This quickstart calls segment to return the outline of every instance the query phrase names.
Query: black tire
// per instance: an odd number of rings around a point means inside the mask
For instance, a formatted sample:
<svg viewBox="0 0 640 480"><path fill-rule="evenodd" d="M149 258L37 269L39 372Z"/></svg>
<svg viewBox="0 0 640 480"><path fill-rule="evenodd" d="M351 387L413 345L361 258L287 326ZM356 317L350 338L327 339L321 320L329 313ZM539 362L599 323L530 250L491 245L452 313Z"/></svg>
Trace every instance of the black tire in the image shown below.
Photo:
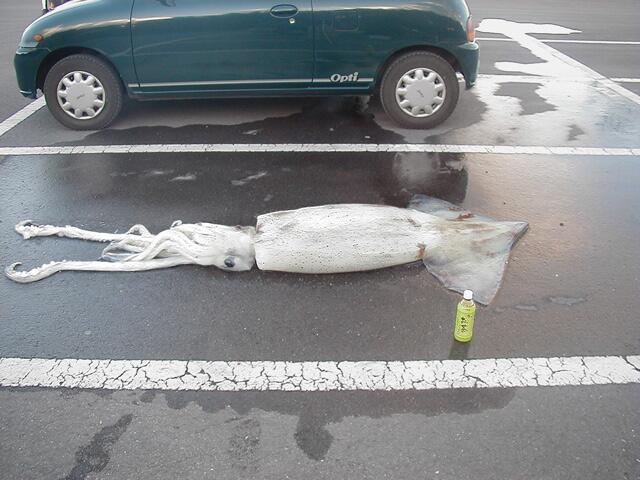
<svg viewBox="0 0 640 480"><path fill-rule="evenodd" d="M113 122L120 113L124 100L124 93L121 81L117 74L110 65L98 58L89 54L75 54L64 58L53 65L46 76L43 90L47 105L53 116L62 124L70 129L81 130L97 130L105 128ZM82 114L86 118L74 118L66 112L58 102L57 91L58 85L64 77L76 71L91 74L101 83L104 91L102 98L104 102L102 110L93 117Z"/></svg>
<svg viewBox="0 0 640 480"><path fill-rule="evenodd" d="M384 73L381 83L380 92L381 103L388 116L396 123L405 128L420 129L427 129L435 127L445 121L451 114L455 108L459 95L459 86L456 74L450 63L438 55L430 52L416 51L402 55L391 63ZM406 112L401 108L396 99L396 88L400 80L406 73L419 68L428 69L438 74L444 82L445 88L443 102L433 114L422 117L415 117Z"/></svg>

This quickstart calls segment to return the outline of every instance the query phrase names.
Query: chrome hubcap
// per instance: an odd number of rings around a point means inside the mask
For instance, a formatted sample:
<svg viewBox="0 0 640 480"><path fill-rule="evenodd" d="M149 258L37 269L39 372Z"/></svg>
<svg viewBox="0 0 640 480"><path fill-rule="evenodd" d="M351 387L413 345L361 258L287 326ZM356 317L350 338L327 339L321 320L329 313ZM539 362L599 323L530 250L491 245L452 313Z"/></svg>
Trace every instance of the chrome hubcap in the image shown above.
<svg viewBox="0 0 640 480"><path fill-rule="evenodd" d="M416 68L405 73L398 82L396 88L396 99L398 104L403 111L410 116L419 118L431 116L439 110L444 102L446 94L446 89L444 81L438 73L427 68Z"/></svg>
<svg viewBox="0 0 640 480"><path fill-rule="evenodd" d="M57 88L57 96L58 102L62 109L70 116L75 119L82 120L87 120L96 116L103 110L105 103L105 94L103 86L99 80L91 74L83 71L74 71L64 76L60 81Z"/></svg>

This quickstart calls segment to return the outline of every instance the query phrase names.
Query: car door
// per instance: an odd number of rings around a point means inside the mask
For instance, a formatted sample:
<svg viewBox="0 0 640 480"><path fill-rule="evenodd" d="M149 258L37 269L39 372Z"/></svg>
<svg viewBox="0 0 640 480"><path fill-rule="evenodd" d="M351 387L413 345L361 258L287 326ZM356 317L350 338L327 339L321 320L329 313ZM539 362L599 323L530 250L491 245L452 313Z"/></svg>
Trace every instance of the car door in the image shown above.
<svg viewBox="0 0 640 480"><path fill-rule="evenodd" d="M139 84L134 86L145 93L262 90L292 88L305 88L311 83L313 72L313 29L311 0L135 0L132 12L132 38L134 61Z"/></svg>
<svg viewBox="0 0 640 480"><path fill-rule="evenodd" d="M314 88L330 89L359 88L370 86L373 82L376 70L389 47L392 39L388 33L394 28L393 23L396 19L392 16L393 8L388 2L365 0L350 0L346 3L335 0L313 0L315 32L315 65Z"/></svg>

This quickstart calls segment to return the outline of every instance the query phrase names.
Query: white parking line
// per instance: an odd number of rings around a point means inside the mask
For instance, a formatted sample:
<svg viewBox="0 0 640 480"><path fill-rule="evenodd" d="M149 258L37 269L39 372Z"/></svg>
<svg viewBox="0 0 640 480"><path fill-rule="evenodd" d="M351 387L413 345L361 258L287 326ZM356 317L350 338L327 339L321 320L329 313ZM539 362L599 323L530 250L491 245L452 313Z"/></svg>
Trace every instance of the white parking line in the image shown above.
<svg viewBox="0 0 640 480"><path fill-rule="evenodd" d="M563 156L572 155L601 156L640 156L640 148L540 146L474 145L436 144L376 144L372 143L352 144L269 144L247 143L245 144L144 144L42 147L0 147L0 156L74 155L87 154L177 153L200 153L204 152L221 153L285 153L289 152L304 153L356 153L361 152L380 153L455 153L549 155Z"/></svg>
<svg viewBox="0 0 640 480"><path fill-rule="evenodd" d="M499 83L528 83L545 84L574 83L596 84L603 79L594 79L590 77L580 76L575 76L571 77L564 75L560 78L556 77L533 75L506 74L478 74L477 78ZM631 78L614 77L606 79L613 82L622 83L640 83L640 78Z"/></svg>
<svg viewBox="0 0 640 480"><path fill-rule="evenodd" d="M622 41L600 40L591 40L569 39L537 39L544 43L561 43L584 44L618 45L640 45L640 41ZM511 38L495 37L477 37L476 40L481 41L490 41L513 42L517 42L517 40Z"/></svg>
<svg viewBox="0 0 640 480"><path fill-rule="evenodd" d="M0 387L35 387L122 390L144 389L150 390L257 391L303 391L307 392L351 390L373 391L380 390L423 390L436 389L595 385L640 383L640 356L576 356L570 357L416 361L322 361L300 362L274 361L231 361L139 360L117 360L0 358Z"/></svg>
<svg viewBox="0 0 640 480"><path fill-rule="evenodd" d="M14 114L10 117L0 123L0 137L26 119L45 105L45 101L44 97L40 97L23 108Z"/></svg>
<svg viewBox="0 0 640 480"><path fill-rule="evenodd" d="M568 39L539 39L544 43L565 43L588 44L616 45L640 45L640 41L620 41L598 40L590 40Z"/></svg>
<svg viewBox="0 0 640 480"><path fill-rule="evenodd" d="M571 77L563 76L562 78L538 75L514 74L505 73L503 74L478 74L477 79L485 79L493 82L504 83L516 82L519 83L529 83L550 84L562 82L565 83L573 83L577 82L584 83L594 83L593 79L582 76L577 76Z"/></svg>

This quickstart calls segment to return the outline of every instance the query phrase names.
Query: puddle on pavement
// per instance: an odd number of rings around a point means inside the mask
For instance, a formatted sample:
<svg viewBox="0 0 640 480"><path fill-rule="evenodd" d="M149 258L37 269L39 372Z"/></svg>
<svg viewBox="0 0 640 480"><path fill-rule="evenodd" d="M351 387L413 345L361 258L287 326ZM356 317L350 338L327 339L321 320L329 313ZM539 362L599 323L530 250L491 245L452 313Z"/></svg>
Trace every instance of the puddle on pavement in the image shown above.
<svg viewBox="0 0 640 480"><path fill-rule="evenodd" d="M244 125L275 118L285 118L298 113L313 99L295 98L289 98L285 97L277 99L267 97L248 99L210 99L163 101L132 101L126 104L121 116L114 125L114 129L129 129L139 126L179 128L185 126L185 113L188 113L189 125L198 124L210 126L235 126ZM260 133L260 129L245 129L244 135L255 135Z"/></svg>
<svg viewBox="0 0 640 480"><path fill-rule="evenodd" d="M536 303L525 304L521 303L513 305L506 305L490 307L495 313L501 314L512 310L516 310L522 312L538 312L550 304L566 307L572 307L589 301L587 297L561 296L562 295L551 296L548 296Z"/></svg>
<svg viewBox="0 0 640 480"><path fill-rule="evenodd" d="M567 138L567 142L571 142L577 139L581 136L585 134L585 131L577 125L576 124L573 124L569 125L569 130Z"/></svg>
<svg viewBox="0 0 640 480"><path fill-rule="evenodd" d="M370 108L362 111L356 97L328 97L324 98L297 99L299 107L287 116L271 116L269 108L277 109L277 103L272 100L264 109L264 118L235 124L189 124L175 127L146 125L120 129L117 122L113 128L88 134L81 142L62 142L57 145L73 144L90 145L100 144L155 143L166 143L169 138L171 143L346 143L402 143L402 136L382 128L374 122L374 114ZM201 101L200 109L207 108L216 111L218 100ZM236 107L242 109L247 100L238 100ZM170 105L166 105L167 112L173 110Z"/></svg>
<svg viewBox="0 0 640 480"><path fill-rule="evenodd" d="M473 90L462 90L458 106L446 123L427 131L402 129L393 124L382 111L378 101L374 99L365 111L359 111L354 98L328 98L286 99L287 113L281 112L276 99L264 104L261 116L243 118L232 124L215 124L220 100L202 100L196 108L192 103L172 102L156 102L150 113L136 113L135 122L128 119L126 111L121 123L116 122L111 129L89 133L66 130L55 122L46 111L40 112L1 138L2 145L91 145L181 143L412 143L536 145L560 146L569 141L578 146L593 146L636 147L640 131L640 108L628 100L584 79L579 80L531 77L520 80L500 75L479 78ZM242 110L255 108L249 100L238 100L235 107ZM163 126L155 125L155 117L167 118ZM34 130L39 132L37 137L23 133ZM130 161L135 161L139 155L127 156ZM297 102L298 108L290 109L291 102ZM207 110L211 111L212 119L207 116Z"/></svg>
<svg viewBox="0 0 640 480"><path fill-rule="evenodd" d="M551 296L546 299L550 302L559 305L567 306L571 306L582 303L586 302L587 298L583 297L579 297L557 296Z"/></svg>
<svg viewBox="0 0 640 480"><path fill-rule="evenodd" d="M298 417L296 428L292 433L296 444L308 458L319 461L325 458L333 442L334 438L330 431L332 425L338 424L347 418L367 417L375 419L404 414L414 414L429 417L449 414L470 415L506 407L515 396L515 388L497 389L464 389L454 390L369 392L365 391L323 392L229 392L157 391L127 392L135 406L157 402L162 398L171 409L181 410L192 404L199 406L204 412L214 414L227 410L231 417L223 423L233 425L233 430L229 439L229 455L240 465L248 465L245 457L259 446L261 429L259 421L251 415L257 411L270 412ZM82 392L90 392L107 400L119 392L110 391L105 395L97 390L62 389L59 396L68 399ZM465 359L469 345L453 342L450 359ZM23 389L20 391L34 391L34 389Z"/></svg>
<svg viewBox="0 0 640 480"><path fill-rule="evenodd" d="M111 451L120 438L127 430L133 418L133 414L127 414L122 416L112 425L107 425L101 428L93 437L90 443L79 448L75 454L75 464L65 479L85 479L89 474L102 471L110 461Z"/></svg>
<svg viewBox="0 0 640 480"><path fill-rule="evenodd" d="M521 115L533 115L550 111L557 110L556 106L549 103L537 93L542 85L531 83L527 84L509 83L504 82L500 85L495 94L497 96L513 97L520 101L521 109Z"/></svg>
<svg viewBox="0 0 640 480"><path fill-rule="evenodd" d="M290 392L229 392L158 391L126 392L134 406L159 402L163 398L169 408L180 411L192 404L199 406L204 412L214 414L226 411L230 417L224 423L233 427L229 438L228 453L239 466L248 466L247 457L258 448L261 438L261 424L253 413L262 411L297 417L298 421L295 430L292 434L298 448L310 459L320 461L326 457L334 440L330 426L341 423L344 419L365 417L374 419L385 418L395 415L412 414L428 417L451 414L470 415L506 407L514 397L516 388L472 389L417 391L400 391ZM59 396L68 399L82 392L90 392L108 400L119 392L109 391L106 396L97 390L62 389ZM451 358L465 358L468 346L453 342ZM37 389L21 389L22 393Z"/></svg>
<svg viewBox="0 0 640 480"><path fill-rule="evenodd" d="M122 154L96 157L68 156L58 162L43 162L33 177L36 195L44 201L53 197L62 202L70 202L79 197L99 197L104 201L131 202L131 206L141 201L155 207L169 223L175 219L251 225L256 215L272 211L335 203L369 203L405 207L413 194L424 194L455 203L464 202L468 183L468 174L465 168L465 154L439 153L353 153L346 159L340 154L307 154L308 158L290 154L264 153L257 160L253 154L235 154L231 163L226 154L183 154L177 162L174 154L152 155L138 155L136 163ZM296 188L282 188L295 182ZM71 221L67 218L59 219L64 223ZM22 168L21 174L31 175Z"/></svg>
<svg viewBox="0 0 640 480"><path fill-rule="evenodd" d="M353 99L333 98L299 100L304 103L300 112L285 116L232 125L191 124L177 127L157 126L140 126L123 129L115 128L91 133L78 139L78 132L62 132L56 137L57 126L50 126L50 143L61 146L74 145L188 143L411 143L535 145L562 146L569 141L576 145L591 146L636 147L640 131L640 108L625 98L615 95L591 82L583 80L541 79L532 78L525 81L515 81L508 76L482 77L471 91L462 91L458 106L446 123L427 131L402 129L394 125L381 110L375 99L365 112L358 111ZM209 101L202 104L215 111L216 101ZM2 143L12 142L7 136ZM70 139L60 142L60 138Z"/></svg>
<svg viewBox="0 0 640 480"><path fill-rule="evenodd" d="M298 447L311 459L319 461L326 457L334 439L330 427L350 417L382 418L402 414L415 414L429 417L453 413L461 415L475 414L487 410L504 408L515 397L515 389L473 389L405 392L235 392L231 394L210 392L143 392L139 400L148 403L159 401L154 398L159 395L164 397L168 406L173 409L183 409L193 402L209 414L231 409L232 418L227 421L239 424L242 430L250 429L255 435L257 420L251 415L255 410L299 417L293 436ZM250 446L244 444L235 446L237 435L233 434L230 440L230 447L241 450Z"/></svg>

